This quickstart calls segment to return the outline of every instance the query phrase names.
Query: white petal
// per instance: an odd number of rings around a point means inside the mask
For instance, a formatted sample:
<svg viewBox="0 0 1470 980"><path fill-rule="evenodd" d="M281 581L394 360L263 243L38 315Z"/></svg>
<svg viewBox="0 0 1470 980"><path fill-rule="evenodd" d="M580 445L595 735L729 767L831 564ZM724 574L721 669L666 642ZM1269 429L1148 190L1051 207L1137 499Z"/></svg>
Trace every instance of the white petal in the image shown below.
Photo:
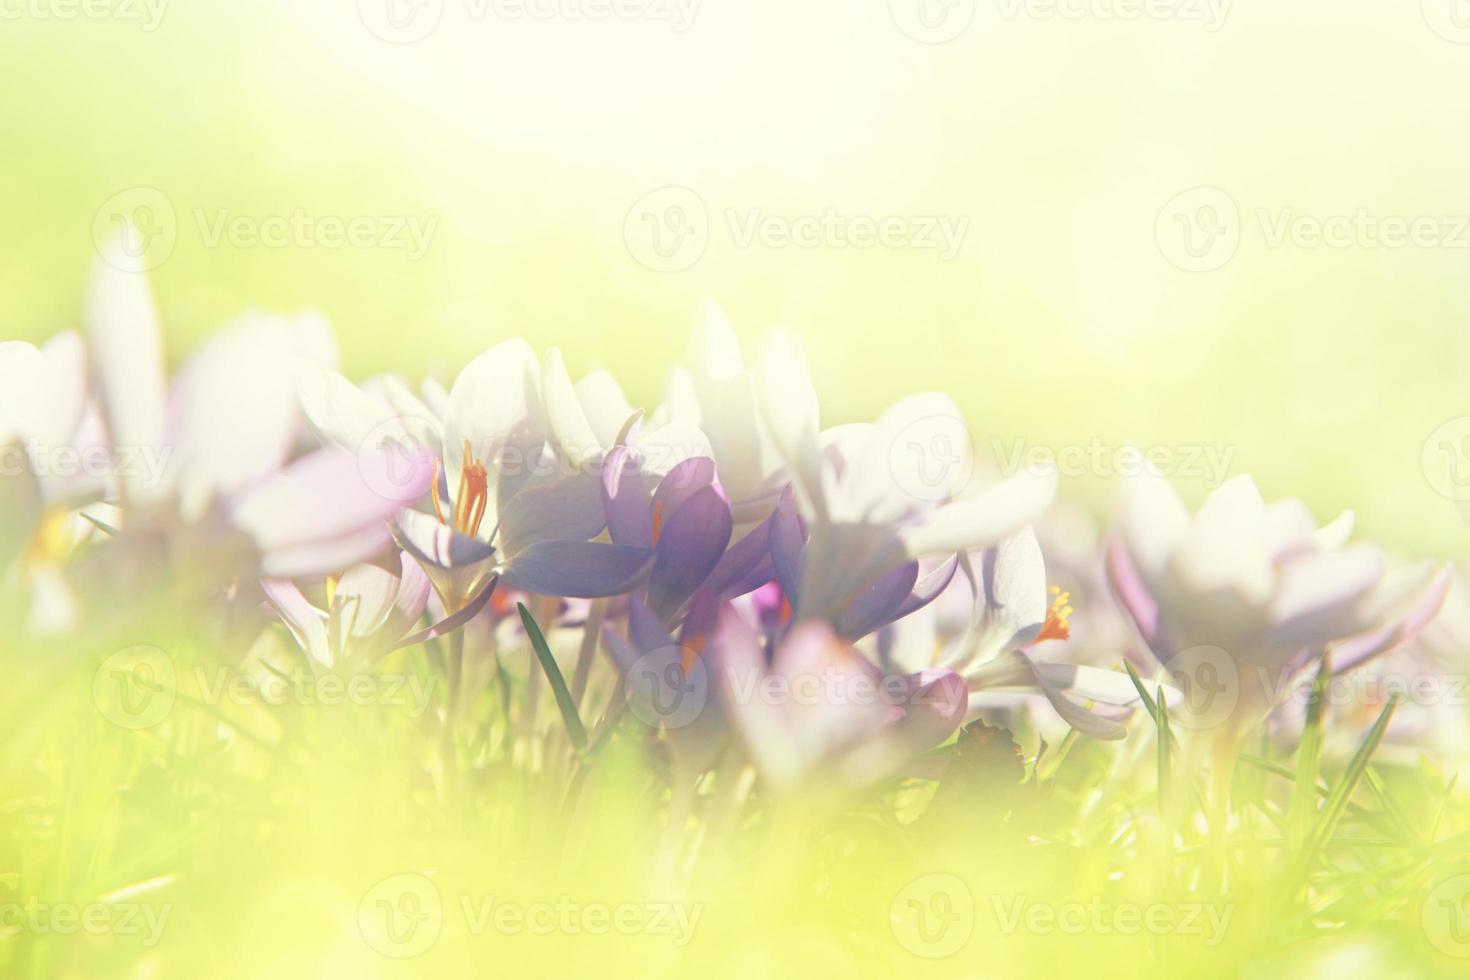
<svg viewBox="0 0 1470 980"><path fill-rule="evenodd" d="M942 506L923 521L905 530L903 538L908 555L914 557L983 548L1039 520L1049 506L1055 494L1057 479L1056 471L1049 467L1043 470L1028 469L975 495Z"/></svg>
<svg viewBox="0 0 1470 980"><path fill-rule="evenodd" d="M152 450L162 445L164 422L164 365L161 331L150 287L139 263L138 231L128 224L103 247L103 255L94 263L84 306L84 318L91 354L91 366L99 388L112 445L129 450ZM142 475L129 473L120 476L124 492L135 496L144 490Z"/></svg>
<svg viewBox="0 0 1470 980"><path fill-rule="evenodd" d="M474 359L459 374L450 392L448 409L444 421L444 459L450 493L458 487L463 463L463 446L467 442L473 457L485 465L492 481L524 478L527 455L539 452L545 443L547 432L541 404L540 383L541 366L533 351L523 340L509 340L496 345ZM492 491L484 520L487 527L494 524L497 494Z"/></svg>
<svg viewBox="0 0 1470 980"><path fill-rule="evenodd" d="M176 487L186 515L196 514L214 497L232 492L279 468L295 445L300 430L300 405L291 371L298 347L292 324L285 318L260 314L247 314L216 331L182 366L169 392L165 441L170 450L168 481Z"/></svg>
<svg viewBox="0 0 1470 980"><path fill-rule="evenodd" d="M605 447L612 445L621 429L634 410L616 380L605 370L596 370L586 375L576 383L575 389L585 415L600 444Z"/></svg>
<svg viewBox="0 0 1470 980"><path fill-rule="evenodd" d="M375 433L381 436L383 427L393 414L381 404L341 375L311 360L303 358L296 361L294 373L296 388L307 423L324 445L340 447L356 453Z"/></svg>
<svg viewBox="0 0 1470 980"><path fill-rule="evenodd" d="M688 360L692 374L697 382L705 383L725 381L738 376L743 370L743 363L738 342L733 328L722 309L714 301L706 300L702 307L691 337Z"/></svg>
<svg viewBox="0 0 1470 980"><path fill-rule="evenodd" d="M1190 515L1171 485L1151 464L1145 463L1138 472L1126 475L1121 482L1123 532L1135 564L1147 582L1152 583L1162 576L1174 551L1190 526Z"/></svg>
<svg viewBox="0 0 1470 980"><path fill-rule="evenodd" d="M560 351L554 348L546 353L542 365L541 384L548 424L552 437L564 457L575 466L579 467L599 456L606 446L596 435L568 374Z"/></svg>

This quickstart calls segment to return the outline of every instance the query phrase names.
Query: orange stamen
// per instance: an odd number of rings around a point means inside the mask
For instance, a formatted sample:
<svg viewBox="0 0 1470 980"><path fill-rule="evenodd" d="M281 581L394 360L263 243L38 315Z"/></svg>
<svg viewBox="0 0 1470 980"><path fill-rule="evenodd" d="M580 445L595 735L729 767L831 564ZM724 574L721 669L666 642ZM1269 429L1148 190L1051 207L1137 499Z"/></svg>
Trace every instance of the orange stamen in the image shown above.
<svg viewBox="0 0 1470 980"><path fill-rule="evenodd" d="M472 456L468 439L463 442L463 461L458 491L456 495L453 528L463 534L475 536L485 515L488 502L488 478L485 466ZM439 512L437 489L435 493L436 515L442 523L447 523Z"/></svg>
<svg viewBox="0 0 1470 980"><path fill-rule="evenodd" d="M1066 640L1070 638L1070 617L1075 610L1070 604L1070 594L1061 590L1057 585L1049 588L1050 594L1054 596L1042 628L1033 643L1038 643L1050 640Z"/></svg>
<svg viewBox="0 0 1470 980"><path fill-rule="evenodd" d="M661 532L663 505L664 501L656 501L654 507L652 525L652 536L653 544L657 545Z"/></svg>

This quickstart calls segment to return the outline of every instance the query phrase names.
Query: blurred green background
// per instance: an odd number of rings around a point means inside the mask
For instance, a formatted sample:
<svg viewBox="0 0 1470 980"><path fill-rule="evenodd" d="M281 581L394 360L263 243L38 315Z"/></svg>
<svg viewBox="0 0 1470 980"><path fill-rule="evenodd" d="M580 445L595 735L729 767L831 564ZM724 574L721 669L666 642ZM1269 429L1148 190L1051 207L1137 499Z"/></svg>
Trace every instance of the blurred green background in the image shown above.
<svg viewBox="0 0 1470 980"><path fill-rule="evenodd" d="M1470 539L1435 467L1469 461L1452 420L1470 413L1470 183L1470 138L1456 109L1470 79L1470 21L1451 0L1351 6L1324 0L1157 0L1147 7L1124 0L868 0L622 1L607 20L569 0L523 6L487 0L190 0L0 0L0 179L0 334L35 339L77 324L96 229L159 191L167 203L155 280L175 360L206 330L244 307L321 308L336 325L348 371L452 374L474 352L510 334L565 349L574 371L603 363L643 399L655 398L703 297L719 300L751 344L778 321L803 338L831 422L865 416L912 389L948 389L969 413L984 451L1002 445L1214 447L1273 494L1302 494L1324 518L1352 505L1364 531L1410 551L1455 555ZM931 215L968 223L956 254L832 238L808 248L740 238L753 213L785 222L830 211L847 219L897 217L914 231ZM252 224L298 211L313 218L364 218L385 234L399 216L433 227L423 256L376 242L330 247L299 234L276 246L210 234L222 215ZM652 220L671 235L681 214L704 247L696 262L649 253ZM1420 243L1385 245L1384 222L1429 219ZM1310 227L1364 214L1337 244L1313 243ZM1101 506L1108 481L1099 473L1069 482ZM1175 474L1189 498L1205 490L1200 473ZM1286 215L1297 232L1275 239Z"/></svg>

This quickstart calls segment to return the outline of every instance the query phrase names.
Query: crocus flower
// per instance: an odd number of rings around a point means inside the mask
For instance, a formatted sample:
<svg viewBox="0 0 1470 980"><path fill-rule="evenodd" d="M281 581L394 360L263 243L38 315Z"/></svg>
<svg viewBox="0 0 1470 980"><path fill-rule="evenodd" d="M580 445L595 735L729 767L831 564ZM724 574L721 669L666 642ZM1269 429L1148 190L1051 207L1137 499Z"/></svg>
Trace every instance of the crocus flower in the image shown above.
<svg viewBox="0 0 1470 980"><path fill-rule="evenodd" d="M1347 544L1354 523L1349 512L1319 529L1305 505L1294 499L1266 503L1249 476L1235 477L1213 492L1192 517L1164 478L1151 469L1125 480L1122 504L1122 537L1108 548L1108 572L1116 594L1154 655L1166 666L1191 648L1219 648L1231 658L1238 682L1238 699L1229 719L1233 732L1259 720L1294 680L1330 651L1334 670L1349 669L1412 637L1427 624L1441 604L1448 584L1447 570L1393 611L1374 609L1370 599L1384 578L1385 560L1374 547Z"/></svg>
<svg viewBox="0 0 1470 980"><path fill-rule="evenodd" d="M1029 527L963 560L964 575L957 576L936 608L923 610L895 624L894 635L878 645L884 663L895 669L943 668L964 676L976 710L998 694L1040 694L1065 721L1081 733L1111 740L1125 735L1124 721L1141 702L1136 690L1125 673L1085 665L1037 659L1036 654L1047 643L1070 639L1072 609L1070 595L1047 583L1046 565L1034 532ZM962 606L969 610L963 618L954 614Z"/></svg>
<svg viewBox="0 0 1470 980"><path fill-rule="evenodd" d="M333 449L293 460L302 422L289 365L301 355L329 361L336 355L330 333L320 318L249 314L219 330L186 361L171 384L164 383L161 332L148 283L122 239L137 232L125 227L95 265L85 310L92 366L108 436L114 449L168 458L157 478L129 469L118 473L118 494L126 521L117 544L186 534L194 550L219 541L221 555L233 552L240 537L250 544L259 573L280 576L336 571L370 557L389 543L383 521L428 487L426 478L396 487L398 493L381 493L391 461L375 453L360 458Z"/></svg>
<svg viewBox="0 0 1470 980"><path fill-rule="evenodd" d="M772 529L772 558L797 620L822 617L849 637L861 636L930 602L950 582L958 553L983 548L1037 519L1049 504L1055 490L1055 470L1022 473L983 489L973 486L969 439L946 445L944 458L936 458L922 437L939 427L949 434L965 432L963 418L951 400L937 393L907 397L883 413L874 425L848 425L820 434L817 401L800 355L788 338L773 335L760 381L761 404L772 438L788 462L793 493L783 499Z"/></svg>
<svg viewBox="0 0 1470 980"><path fill-rule="evenodd" d="M592 540L605 528L598 469L583 458L571 459L559 452L542 395L542 367L529 347L521 341L506 341L479 355L459 374L443 405L438 440L443 452L437 460L426 455L411 471L426 467L435 473L424 509L406 511L398 517L394 533L400 546L422 564L448 610L459 611L481 594L492 580L536 594L584 597L612 595L627 591L644 571L652 552L647 548ZM306 371L298 375L303 404L315 432L343 446L375 432L395 434L392 413L332 372ZM567 439L579 454L587 445ZM566 372L550 371L560 381ZM405 424L400 434L412 438Z"/></svg>
<svg viewBox="0 0 1470 980"><path fill-rule="evenodd" d="M959 726L966 712L965 682L953 672L942 670L886 675L835 633L829 624L816 620L802 623L785 634L768 660L758 636L738 613L726 607L711 654L714 679L723 710L766 782L780 792L831 782L853 789L893 775L917 754L943 741Z"/></svg>
<svg viewBox="0 0 1470 980"><path fill-rule="evenodd" d="M369 665L404 641L425 610L430 591L429 581L415 561L400 553L397 573L375 564L357 564L339 576L327 576L324 587L325 607L312 605L293 580L286 578L261 580L261 586L270 603L305 654L320 667L329 670L355 663Z"/></svg>

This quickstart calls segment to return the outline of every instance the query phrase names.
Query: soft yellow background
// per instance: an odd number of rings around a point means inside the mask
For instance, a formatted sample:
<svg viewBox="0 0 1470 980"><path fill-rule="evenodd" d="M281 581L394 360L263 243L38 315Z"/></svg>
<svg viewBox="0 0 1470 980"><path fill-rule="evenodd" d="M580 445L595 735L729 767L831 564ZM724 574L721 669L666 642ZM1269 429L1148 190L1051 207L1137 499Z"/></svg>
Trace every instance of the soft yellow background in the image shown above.
<svg viewBox="0 0 1470 980"><path fill-rule="evenodd" d="M77 322L98 207L136 185L160 188L175 207L177 246L154 275L175 359L209 327L245 306L322 308L337 326L349 371L453 372L472 353L509 334L564 348L575 371L602 362L651 399L702 298L718 298L752 344L775 321L804 339L832 422L870 414L906 391L946 388L969 412L984 451L993 435L1059 448L1091 441L1233 448L1233 470L1254 472L1268 494L1302 493L1324 517L1354 505L1364 530L1413 551L1463 553L1470 530L1425 477L1420 450L1442 422L1470 413L1470 230L1457 248L1271 248L1258 214L1470 215L1470 145L1464 108L1470 62L1470 35L1448 19L1453 0L1375 2L1236 0L1217 31L1178 18L1123 20L1106 0L1086 0L1087 17L1006 16L1011 0L978 0L971 26L945 45L920 44L898 29L887 0L704 0L684 33L664 22L472 19L466 0L446 0L439 29L414 45L387 45L365 28L354 0L173 0L152 33L133 20L59 20L57 0L0 0L0 335L38 338ZM969 217L968 237L953 262L926 250L736 247L724 216L728 208L795 217L832 207L848 215L937 214ZM313 215L414 215L439 222L423 260L381 249L207 247L196 214L278 215L300 208ZM708 250L692 269L661 274L639 265L624 239L624 217L644 194L670 184L695 189L712 218ZM1183 190L1222 187L1240 208L1239 253L1218 270L1190 274L1170 264L1155 238L1161 208ZM1073 488L1102 501L1101 479ZM1191 14L1204 3L1158 1Z"/></svg>

